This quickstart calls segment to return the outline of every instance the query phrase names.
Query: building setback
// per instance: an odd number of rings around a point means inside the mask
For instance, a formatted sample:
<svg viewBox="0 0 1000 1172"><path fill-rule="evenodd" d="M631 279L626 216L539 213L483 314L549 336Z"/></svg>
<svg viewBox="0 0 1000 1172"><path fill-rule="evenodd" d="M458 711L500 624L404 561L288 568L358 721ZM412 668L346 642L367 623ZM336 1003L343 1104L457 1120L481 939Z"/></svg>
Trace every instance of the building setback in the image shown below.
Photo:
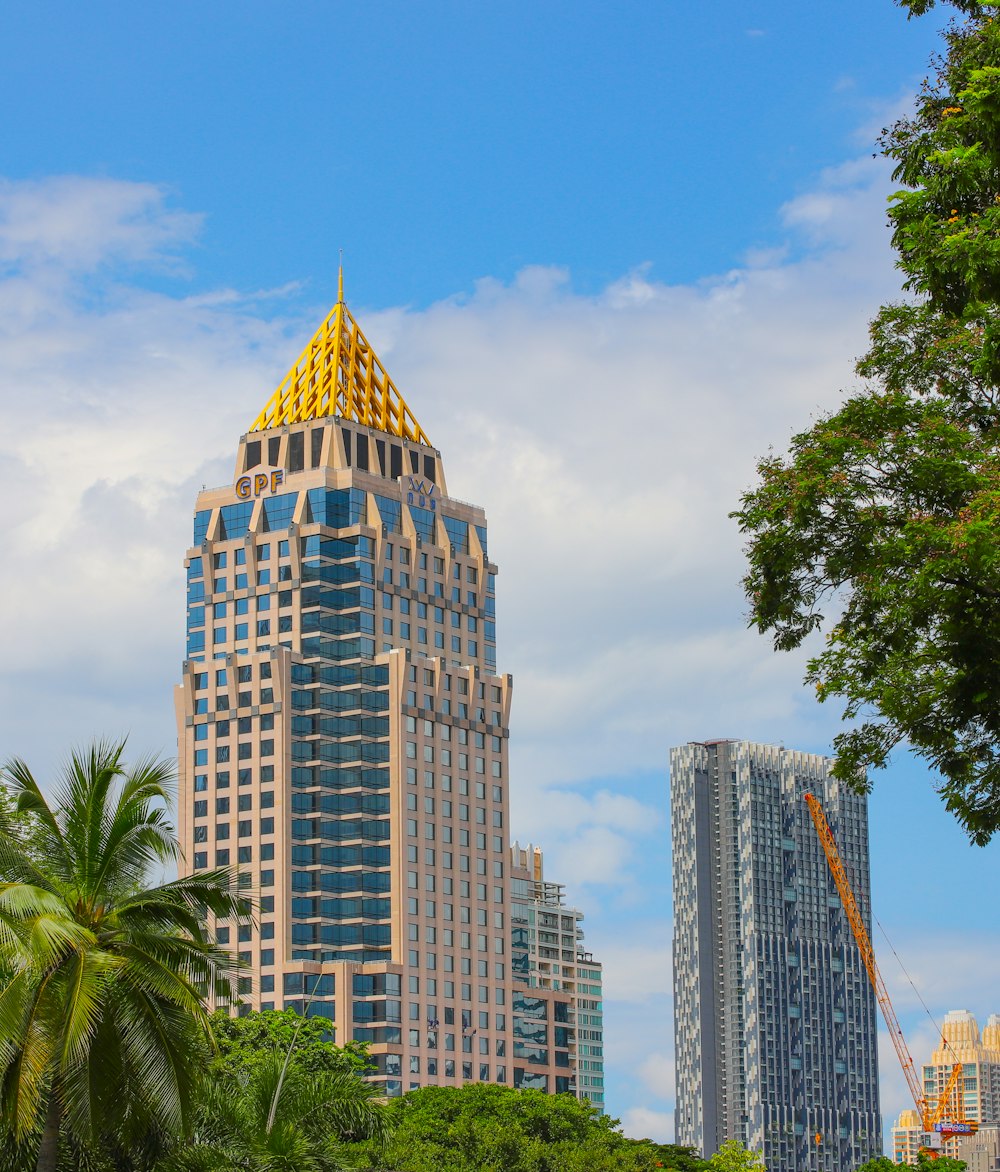
<svg viewBox="0 0 1000 1172"><path fill-rule="evenodd" d="M512 974L507 742L512 679L496 672L495 564L490 560L484 510L449 497L443 464L364 337L341 298L238 447L233 482L199 493L188 555L188 643L176 704L179 737L180 835L189 871L229 864L260 904L255 924L216 923L217 937L237 949L247 968L241 986L244 1009L289 1007L328 1018L339 1040L369 1041L383 1092L391 1097L418 1086L483 1081L557 1089L553 1079L530 1079L532 1061L515 1063L514 996L524 988Z"/></svg>
<svg viewBox="0 0 1000 1172"><path fill-rule="evenodd" d="M848 1172L881 1150L875 999L803 797L810 791L820 800L834 833L865 921L871 924L866 801L830 777L828 758L742 741L719 740L682 746L671 752L671 799L675 928L673 942L676 1073L676 1138L710 1156L729 1138L761 1151L770 1172L789 1172L804 1168Z"/></svg>

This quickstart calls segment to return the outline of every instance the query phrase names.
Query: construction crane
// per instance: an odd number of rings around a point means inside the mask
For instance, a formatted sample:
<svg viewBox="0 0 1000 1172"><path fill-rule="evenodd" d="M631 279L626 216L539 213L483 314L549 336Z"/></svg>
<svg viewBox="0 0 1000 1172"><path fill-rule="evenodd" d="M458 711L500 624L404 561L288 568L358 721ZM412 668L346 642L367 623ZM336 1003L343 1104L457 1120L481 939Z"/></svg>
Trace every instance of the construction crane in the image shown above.
<svg viewBox="0 0 1000 1172"><path fill-rule="evenodd" d="M955 1095L963 1068L960 1062L955 1063L943 1091L935 1102L926 1096L876 961L873 947L855 898L835 840L819 801L808 792L804 798L815 826L842 903L896 1052L930 1147L926 1154L936 1158L934 1145L951 1136L975 1134L979 1123L961 1118L960 1099ZM945 1119L945 1112L954 1095L956 1099L956 1110L953 1116Z"/></svg>

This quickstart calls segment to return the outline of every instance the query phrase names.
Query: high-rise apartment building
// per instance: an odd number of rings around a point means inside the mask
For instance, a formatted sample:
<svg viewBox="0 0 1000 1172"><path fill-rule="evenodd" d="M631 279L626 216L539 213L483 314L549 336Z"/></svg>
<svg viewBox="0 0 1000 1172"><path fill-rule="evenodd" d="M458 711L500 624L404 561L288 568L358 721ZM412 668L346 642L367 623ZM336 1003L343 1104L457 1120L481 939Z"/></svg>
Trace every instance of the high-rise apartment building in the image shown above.
<svg viewBox="0 0 1000 1172"><path fill-rule="evenodd" d="M514 1066L515 1084L571 1093L604 1111L603 1000L601 965L584 946L583 912L566 904L563 884L545 880L541 848L514 843L511 848L512 928L511 964L514 981Z"/></svg>
<svg viewBox="0 0 1000 1172"><path fill-rule="evenodd" d="M673 945L676 1072L676 1138L710 1156L729 1138L761 1151L770 1172L810 1169L848 1172L881 1150L875 999L803 797L809 791L820 800L837 840L863 916L871 923L866 801L830 776L828 758L742 741L720 740L684 745L671 753L671 799L675 930Z"/></svg>
<svg viewBox="0 0 1000 1172"><path fill-rule="evenodd" d="M176 705L179 735L180 835L188 869L231 865L260 907L254 924L217 923L217 937L237 948L247 970L241 984L245 1007L291 1008L329 1018L339 1040L369 1041L380 1085L389 1097L416 1086L477 1081L515 1083L511 924L507 745L512 677L496 674L495 581L483 509L450 497L441 460L356 324L342 296L239 445L231 483L199 493L188 557L188 644Z"/></svg>
<svg viewBox="0 0 1000 1172"><path fill-rule="evenodd" d="M976 1017L967 1010L952 1010L945 1015L940 1042L927 1063L922 1066L922 1080L924 1093L929 1102L936 1103L947 1087L956 1063L961 1063L963 1067L959 1082L944 1113L946 1119L958 1114L964 1119L986 1128L1000 1127L1000 1015L990 1014L981 1035ZM901 1157L919 1150L925 1140L919 1115L914 1111L904 1110L891 1131L895 1162L901 1162ZM940 1150L944 1155L960 1159L959 1151L966 1138L958 1135L942 1139Z"/></svg>

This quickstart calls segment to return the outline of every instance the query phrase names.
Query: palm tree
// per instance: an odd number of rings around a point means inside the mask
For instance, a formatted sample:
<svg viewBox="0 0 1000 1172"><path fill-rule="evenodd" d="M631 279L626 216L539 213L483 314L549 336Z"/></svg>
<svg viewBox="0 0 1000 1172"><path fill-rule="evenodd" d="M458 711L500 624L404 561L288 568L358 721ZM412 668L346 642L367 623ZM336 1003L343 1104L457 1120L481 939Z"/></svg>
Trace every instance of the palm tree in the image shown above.
<svg viewBox="0 0 1000 1172"><path fill-rule="evenodd" d="M217 948L203 927L206 909L221 917L241 914L228 870L211 871L150 886L150 875L179 857L177 840L165 810L172 774L169 765L148 758L129 768L123 763L124 743L101 742L70 757L50 806L26 764L17 758L4 765L1 775L16 804L16 814L0 806L0 1122L10 1144L35 1146L37 1172L55 1172L60 1136L84 1147L111 1136L124 1148L153 1134L185 1135L191 1121L192 1093L211 1033L204 999L210 993L223 1002L231 995L235 965L231 954ZM19 832L18 819L28 817L34 825L29 839Z"/></svg>
<svg viewBox="0 0 1000 1172"><path fill-rule="evenodd" d="M177 1149L166 1165L173 1172L337 1172L346 1167L344 1140L374 1140L376 1148L382 1148L388 1135L387 1115L377 1089L353 1072L309 1073L290 1062L291 1048L284 1058L276 1053L236 1078L221 1076L207 1086L201 1112L202 1120L194 1145Z"/></svg>

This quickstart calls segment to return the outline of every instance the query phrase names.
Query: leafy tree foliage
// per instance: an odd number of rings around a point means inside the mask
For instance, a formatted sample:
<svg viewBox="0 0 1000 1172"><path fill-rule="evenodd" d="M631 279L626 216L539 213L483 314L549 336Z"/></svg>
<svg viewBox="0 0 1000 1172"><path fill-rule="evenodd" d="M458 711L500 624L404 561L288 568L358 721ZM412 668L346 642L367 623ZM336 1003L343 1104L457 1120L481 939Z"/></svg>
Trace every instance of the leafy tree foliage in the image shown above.
<svg viewBox="0 0 1000 1172"><path fill-rule="evenodd" d="M655 1146L647 1141L631 1141L622 1135L615 1120L599 1116L593 1108L569 1095L550 1095L534 1090L518 1091L490 1084L472 1084L462 1087L426 1087L389 1103L390 1119L395 1129L380 1166L399 1172L652 1172L658 1166Z"/></svg>
<svg viewBox="0 0 1000 1172"><path fill-rule="evenodd" d="M724 1142L720 1148L707 1162L706 1168L712 1172L765 1172L765 1166L761 1152L748 1150L742 1142L731 1139Z"/></svg>
<svg viewBox="0 0 1000 1172"><path fill-rule="evenodd" d="M839 696L852 726L835 737L836 775L861 788L866 769L883 767L894 747L906 742L937 769L944 801L976 843L986 843L1000 825L1000 194L1000 23L993 19L994 4L957 3L970 19L945 31L946 51L919 95L915 113L883 132L882 147L903 187L889 206L894 246L912 301L884 306L871 325L871 346L857 366L868 387L793 439L789 453L760 461L758 486L745 494L736 517L749 539L746 585L752 626L772 632L777 649L794 649L816 631L825 633L825 647L810 660L806 676L821 700ZM908 0L911 15L931 7L927 0Z"/></svg>
<svg viewBox="0 0 1000 1172"><path fill-rule="evenodd" d="M222 1011L214 1013L211 1020L216 1047L216 1053L207 1055L213 1074L236 1077L269 1061L275 1054L290 1055L289 1063L306 1074L340 1074L363 1073L371 1066L365 1045L351 1041L344 1047L335 1045L327 1022L319 1017L302 1017L291 1010L254 1012L241 1017L232 1017Z"/></svg>
<svg viewBox="0 0 1000 1172"><path fill-rule="evenodd" d="M372 1152L381 1151L388 1133L387 1111L373 1085L364 1082L353 1068L307 1070L305 1065L290 1060L295 1051L267 1053L241 1070L217 1070L204 1086L200 1121L194 1144L178 1147L165 1162L161 1172L336 1172L349 1167L347 1141L369 1140Z"/></svg>
<svg viewBox="0 0 1000 1172"><path fill-rule="evenodd" d="M902 1165L898 1165L889 1158L885 1156L879 1156L873 1158L858 1166L855 1172L899 1172L899 1169L908 1166Z"/></svg>
<svg viewBox="0 0 1000 1172"><path fill-rule="evenodd" d="M896 1164L890 1158L883 1156L874 1158L857 1167L856 1172L898 1172L902 1169L912 1169L916 1172L964 1172L967 1166L965 1162L948 1157L941 1156L935 1159L920 1154L915 1165Z"/></svg>
<svg viewBox="0 0 1000 1172"><path fill-rule="evenodd" d="M149 871L177 857L177 842L165 812L170 770L165 764L146 760L129 769L123 762L124 745L102 743L71 757L50 806L26 764L14 759L4 769L4 781L16 808L0 811L0 1147L11 1160L30 1152L39 1172L55 1170L60 1139L85 1149L104 1141L109 1151L136 1156L161 1136L183 1136L191 1120L193 1091L210 1022L202 999L209 988L222 999L231 993L232 958L210 941L200 922L205 907L220 916L239 914L228 871L214 871L149 887ZM35 819L29 846L22 833L25 815Z"/></svg>
<svg viewBox="0 0 1000 1172"><path fill-rule="evenodd" d="M656 1167L671 1170L675 1172L704 1172L707 1167L707 1162L702 1160L697 1150L691 1146L672 1144L654 1144L653 1147L656 1160Z"/></svg>

